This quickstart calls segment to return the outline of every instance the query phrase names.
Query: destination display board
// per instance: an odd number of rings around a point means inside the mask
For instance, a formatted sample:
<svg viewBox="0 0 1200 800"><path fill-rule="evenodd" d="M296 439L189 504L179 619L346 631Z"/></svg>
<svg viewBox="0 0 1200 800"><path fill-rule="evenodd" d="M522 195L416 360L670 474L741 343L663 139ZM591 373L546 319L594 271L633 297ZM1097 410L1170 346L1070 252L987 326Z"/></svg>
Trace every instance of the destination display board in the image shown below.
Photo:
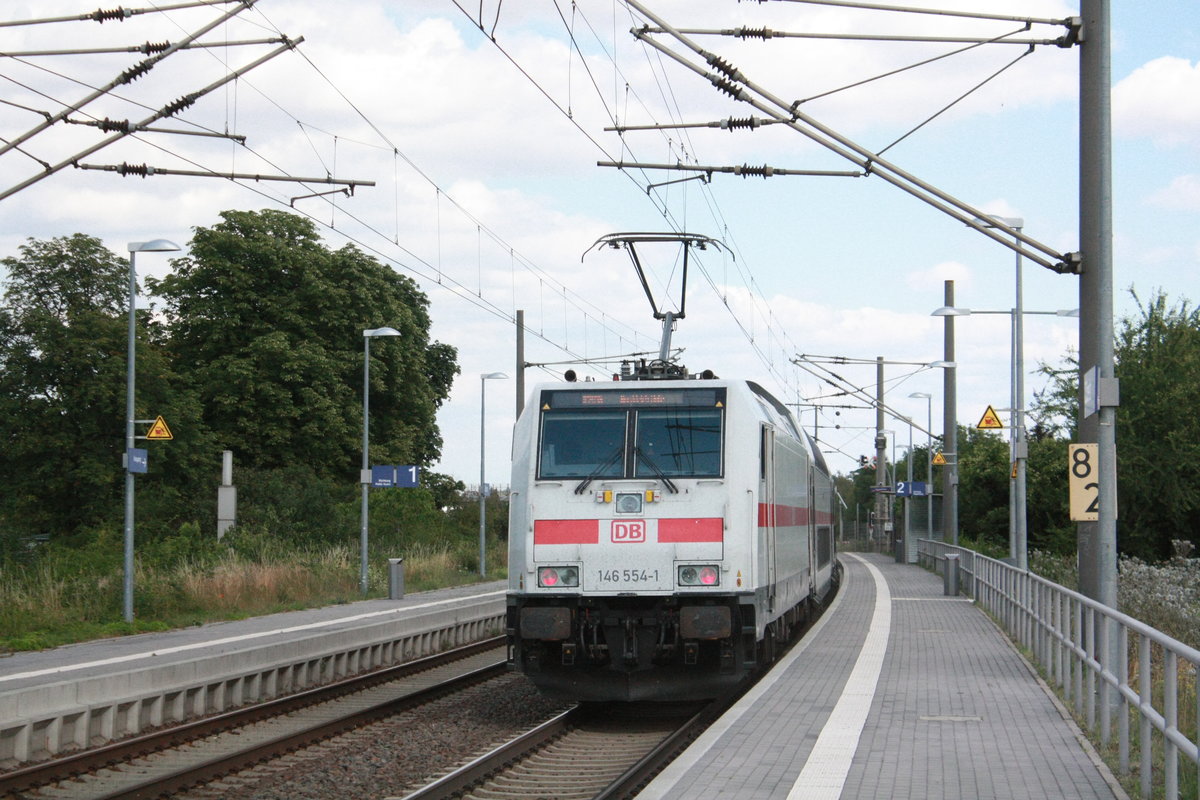
<svg viewBox="0 0 1200 800"><path fill-rule="evenodd" d="M561 390L546 390L542 392L541 410L560 409L657 407L672 406L701 407L720 407L724 405L725 390L710 388L657 389L650 387L641 388Z"/></svg>

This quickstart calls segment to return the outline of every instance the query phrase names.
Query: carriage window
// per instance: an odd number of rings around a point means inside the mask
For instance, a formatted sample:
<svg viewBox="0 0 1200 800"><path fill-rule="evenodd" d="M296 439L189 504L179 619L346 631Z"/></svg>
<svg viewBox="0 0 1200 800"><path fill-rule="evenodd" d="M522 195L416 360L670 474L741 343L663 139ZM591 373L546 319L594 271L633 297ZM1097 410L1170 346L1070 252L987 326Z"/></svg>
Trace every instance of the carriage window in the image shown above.
<svg viewBox="0 0 1200 800"><path fill-rule="evenodd" d="M622 477L625 467L623 458L627 414L622 411L578 412L567 411L543 413L539 465L539 474L543 478Z"/></svg>
<svg viewBox="0 0 1200 800"><path fill-rule="evenodd" d="M637 415L634 460L634 476L641 478L650 477L721 476L721 411L712 409L682 408L665 410L638 410Z"/></svg>

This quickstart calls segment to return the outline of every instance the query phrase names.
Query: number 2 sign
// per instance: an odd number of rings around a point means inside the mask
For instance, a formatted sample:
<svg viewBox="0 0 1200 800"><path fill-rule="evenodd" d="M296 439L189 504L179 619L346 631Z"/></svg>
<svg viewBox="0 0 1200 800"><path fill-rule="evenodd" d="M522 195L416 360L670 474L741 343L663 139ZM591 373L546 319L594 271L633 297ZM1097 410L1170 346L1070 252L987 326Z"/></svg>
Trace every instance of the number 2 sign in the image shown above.
<svg viewBox="0 0 1200 800"><path fill-rule="evenodd" d="M1077 444L1073 443L1069 445L1069 495L1070 517L1072 522L1098 521L1099 492L1098 471L1098 445L1094 443Z"/></svg>

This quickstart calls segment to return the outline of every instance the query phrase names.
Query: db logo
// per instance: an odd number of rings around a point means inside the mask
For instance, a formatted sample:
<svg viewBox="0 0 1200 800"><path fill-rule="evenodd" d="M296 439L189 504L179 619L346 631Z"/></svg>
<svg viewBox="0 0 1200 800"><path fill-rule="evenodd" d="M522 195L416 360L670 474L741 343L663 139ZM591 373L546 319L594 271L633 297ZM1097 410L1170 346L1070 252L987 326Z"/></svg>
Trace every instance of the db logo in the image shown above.
<svg viewBox="0 0 1200 800"><path fill-rule="evenodd" d="M611 542L616 543L631 543L644 542L646 538L646 524L644 520L625 520L621 521L613 521L611 529Z"/></svg>

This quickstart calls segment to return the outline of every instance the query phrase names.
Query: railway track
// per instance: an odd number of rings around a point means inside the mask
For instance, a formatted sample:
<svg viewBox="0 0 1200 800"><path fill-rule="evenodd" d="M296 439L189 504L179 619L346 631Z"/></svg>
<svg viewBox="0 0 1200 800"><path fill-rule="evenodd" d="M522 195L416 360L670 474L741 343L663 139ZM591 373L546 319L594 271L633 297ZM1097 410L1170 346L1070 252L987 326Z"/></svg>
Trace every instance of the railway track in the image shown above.
<svg viewBox="0 0 1200 800"><path fill-rule="evenodd" d="M631 795L679 752L734 700L703 704L584 705L573 708L432 783L406 796L403 800L446 800L455 796L468 800L527 800L531 798L554 798L558 800L613 800Z"/></svg>
<svg viewBox="0 0 1200 800"><path fill-rule="evenodd" d="M557 800L619 800L632 797L755 684L761 673L725 696L708 703L587 704L575 707L406 796L401 800L528 800L532 798L553 798ZM779 657L801 640L824 612L822 608L793 631ZM835 571L834 591L840 591L840 575Z"/></svg>
<svg viewBox="0 0 1200 800"><path fill-rule="evenodd" d="M252 706L0 775L0 798L36 797L57 800L127 800L169 795L364 725L505 673L503 637L434 656Z"/></svg>

